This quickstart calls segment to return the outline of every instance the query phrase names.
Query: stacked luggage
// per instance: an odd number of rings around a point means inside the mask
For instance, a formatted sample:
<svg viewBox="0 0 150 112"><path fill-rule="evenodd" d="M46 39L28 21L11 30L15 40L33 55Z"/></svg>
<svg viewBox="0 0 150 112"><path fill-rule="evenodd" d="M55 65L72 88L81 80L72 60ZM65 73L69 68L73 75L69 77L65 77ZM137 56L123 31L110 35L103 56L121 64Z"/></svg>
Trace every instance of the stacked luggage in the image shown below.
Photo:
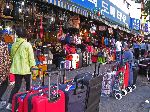
<svg viewBox="0 0 150 112"><path fill-rule="evenodd" d="M79 55L77 54L71 54L67 56L65 62L64 61L65 65L65 68L68 70L76 69L79 68Z"/></svg>
<svg viewBox="0 0 150 112"><path fill-rule="evenodd" d="M49 81L48 86L44 86L44 82L41 86L34 87L29 91L27 91L15 94L13 98L12 108L12 112L51 112L99 112L99 103L100 101L101 91L102 75L96 74L88 73L77 74L77 76L71 81L66 83L60 84L60 77L61 71L54 71L52 72L46 71L47 75L48 73ZM52 77L56 77L55 82L51 83L51 79Z"/></svg>
<svg viewBox="0 0 150 112"><path fill-rule="evenodd" d="M58 84L57 85L53 84L52 86L51 81L51 79L52 75L56 74L57 76L57 83L58 82L59 76L59 71L55 72L50 72L52 73L48 75L49 79L49 83L48 87L43 85L41 86L34 87L29 91L24 92L22 93L18 93L14 95L12 103L12 112L44 112L50 112L48 111L57 112L65 112L65 95L63 91L58 88ZM59 109L58 107L59 105Z"/></svg>
<svg viewBox="0 0 150 112"><path fill-rule="evenodd" d="M99 106L101 93L101 89L102 75L89 73L90 72L85 72L87 73L77 74L78 75L74 78L73 82L69 82L65 84L61 84L60 87L60 89L64 91L66 96L66 112L99 112ZM94 73L96 73L95 71Z"/></svg>
<svg viewBox="0 0 150 112"><path fill-rule="evenodd" d="M116 63L113 67L112 72L111 70L106 72L106 74L105 72L103 76L102 87L102 96L109 97L109 96L113 96L117 99L119 100L128 93L132 92L136 87L137 70L132 68L132 67L131 63L127 61L128 62L124 62L124 64Z"/></svg>

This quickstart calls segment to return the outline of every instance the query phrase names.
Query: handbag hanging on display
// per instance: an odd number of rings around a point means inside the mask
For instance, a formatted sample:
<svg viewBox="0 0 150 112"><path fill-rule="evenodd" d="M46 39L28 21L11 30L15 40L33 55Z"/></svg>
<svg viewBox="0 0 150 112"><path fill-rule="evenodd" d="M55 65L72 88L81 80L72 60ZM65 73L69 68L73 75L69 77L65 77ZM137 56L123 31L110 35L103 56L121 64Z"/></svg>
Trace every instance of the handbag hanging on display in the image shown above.
<svg viewBox="0 0 150 112"><path fill-rule="evenodd" d="M14 37L7 34L4 36L4 39L5 43L13 43L14 41Z"/></svg>
<svg viewBox="0 0 150 112"><path fill-rule="evenodd" d="M98 56L96 55L92 55L91 59L93 63L97 63L98 59Z"/></svg>
<svg viewBox="0 0 150 112"><path fill-rule="evenodd" d="M3 10L3 15L6 16L11 16L11 11L10 4L10 0L6 0L6 2L5 0L6 4Z"/></svg>
<svg viewBox="0 0 150 112"><path fill-rule="evenodd" d="M43 17L41 15L40 22L40 38L42 39L44 35L44 31L43 24Z"/></svg>

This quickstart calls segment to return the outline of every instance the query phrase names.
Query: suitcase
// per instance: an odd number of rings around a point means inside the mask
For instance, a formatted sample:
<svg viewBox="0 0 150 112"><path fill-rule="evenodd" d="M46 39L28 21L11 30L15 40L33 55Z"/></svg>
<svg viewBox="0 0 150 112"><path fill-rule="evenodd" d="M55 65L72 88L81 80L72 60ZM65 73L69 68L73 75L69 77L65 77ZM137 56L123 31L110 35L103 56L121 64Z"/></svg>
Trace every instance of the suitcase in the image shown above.
<svg viewBox="0 0 150 112"><path fill-rule="evenodd" d="M113 92L113 96L118 100L122 99L122 96L124 96L129 92L131 92L131 89L129 87L129 75L130 71L129 70L129 65L127 61L126 64L122 65L120 65L120 64L116 66L117 70L116 75L114 77L113 86L112 84Z"/></svg>
<svg viewBox="0 0 150 112"><path fill-rule="evenodd" d="M72 57L72 61L74 61L78 62L79 60L79 55L77 54L69 54L72 55L73 59Z"/></svg>
<svg viewBox="0 0 150 112"><path fill-rule="evenodd" d="M102 82L103 76L101 75L99 75L99 67L101 66L98 66L98 73L96 73L96 68L97 68L95 64L95 69L94 74L86 72L87 73L79 74L77 75L74 80L82 79L83 80L79 81L81 83L86 86L87 86L87 92L85 106L86 104L85 112L99 112L99 107L101 92L102 86Z"/></svg>
<svg viewBox="0 0 150 112"><path fill-rule="evenodd" d="M129 77L129 64L128 61L125 65L124 72L124 86L126 89L129 85L128 81Z"/></svg>
<svg viewBox="0 0 150 112"><path fill-rule="evenodd" d="M79 64L79 68L83 67L82 66L82 62L83 58L82 53L79 53L79 61L80 59Z"/></svg>
<svg viewBox="0 0 150 112"><path fill-rule="evenodd" d="M60 89L65 92L66 98L66 111L64 112L84 112L85 110L86 105L85 104L87 91L87 87L82 84L81 84L76 80L77 81L73 80L75 81L68 82L65 84L60 85Z"/></svg>
<svg viewBox="0 0 150 112"><path fill-rule="evenodd" d="M116 74L115 70L114 72L106 72L108 73L104 74L102 84L102 93L101 91L102 94L100 95L105 96L111 96L112 92L112 88L113 78Z"/></svg>
<svg viewBox="0 0 150 112"><path fill-rule="evenodd" d="M64 64L65 64L65 68L68 70L76 69L79 68L79 60L78 62L74 61L72 61L66 60Z"/></svg>
<svg viewBox="0 0 150 112"><path fill-rule="evenodd" d="M33 87L31 91L21 92L22 93L17 93L13 96L12 105L12 112L29 112L24 110L24 109L27 104L25 100L27 96L32 95L33 95L39 92L40 89L46 89L46 87L38 88L40 87L34 87L34 89Z"/></svg>
<svg viewBox="0 0 150 112"><path fill-rule="evenodd" d="M129 83L128 81L129 87L132 87L133 83L133 70L132 65L133 64L129 63Z"/></svg>
<svg viewBox="0 0 150 112"><path fill-rule="evenodd" d="M23 101L27 93L28 92L21 92L23 93L18 93L13 96L12 105L12 112L24 112L23 109L24 109L24 105Z"/></svg>
<svg viewBox="0 0 150 112"><path fill-rule="evenodd" d="M132 66L133 68L133 86L135 86L136 85L137 77L139 74L139 70L138 61L136 60L134 60L134 65Z"/></svg>
<svg viewBox="0 0 150 112"><path fill-rule="evenodd" d="M29 96L27 100L28 104L28 107L24 109L28 111L23 111L26 112L65 112L65 95L63 91L59 90L58 89L58 83L57 86L57 90L53 90L55 91L51 92L52 87L51 89L50 79L51 81L51 77L54 73L55 74L59 75L60 72L59 71L55 72L45 72L48 74L49 78L49 89L47 94L47 92L39 93L38 93L34 95ZM57 80L58 82L58 77Z"/></svg>
<svg viewBox="0 0 150 112"><path fill-rule="evenodd" d="M82 55L82 67L87 67L87 57L86 52L83 52Z"/></svg>
<svg viewBox="0 0 150 112"><path fill-rule="evenodd" d="M73 64L72 63L74 62L67 60L65 62L65 68L68 70L72 70L73 68Z"/></svg>
<svg viewBox="0 0 150 112"><path fill-rule="evenodd" d="M91 65L92 63L92 59L91 58L92 54L90 53L86 53L87 57L86 55L87 61L87 66Z"/></svg>
<svg viewBox="0 0 150 112"><path fill-rule="evenodd" d="M71 82L73 83L60 85L61 91L62 89L65 93L66 99L66 111L64 112L84 112L85 106L86 106L85 103L87 90L86 86L81 86L81 84L76 84L75 82ZM69 89L70 88L72 89Z"/></svg>
<svg viewBox="0 0 150 112"><path fill-rule="evenodd" d="M23 112L31 112L29 109L29 107L32 108L31 105L32 107L31 103L29 103L28 99L29 99L34 96L38 96L41 92L41 94L47 91L49 89L46 87L42 87L44 88L39 88L34 91L31 91L27 93L23 100L23 106L24 104L23 108Z"/></svg>
<svg viewBox="0 0 150 112"><path fill-rule="evenodd" d="M84 112L99 112L99 106L101 94L102 84L102 77L104 76L100 75L98 76L97 76L93 78L90 80L89 81L88 90L87 94L88 92L87 96L86 101L86 111Z"/></svg>
<svg viewBox="0 0 150 112"><path fill-rule="evenodd" d="M122 66L120 65L116 65L118 66L117 69L117 74L122 73L123 73L122 80L123 78L123 84L121 89L124 89L128 87L129 85L129 72L130 74L129 67L129 63L128 62L124 62L126 63Z"/></svg>
<svg viewBox="0 0 150 112"><path fill-rule="evenodd" d="M113 94L112 94L117 100L121 100L122 98L122 88L123 84L122 81L124 80L120 79L121 77L122 79L123 75L122 73L119 73L115 75L112 87Z"/></svg>

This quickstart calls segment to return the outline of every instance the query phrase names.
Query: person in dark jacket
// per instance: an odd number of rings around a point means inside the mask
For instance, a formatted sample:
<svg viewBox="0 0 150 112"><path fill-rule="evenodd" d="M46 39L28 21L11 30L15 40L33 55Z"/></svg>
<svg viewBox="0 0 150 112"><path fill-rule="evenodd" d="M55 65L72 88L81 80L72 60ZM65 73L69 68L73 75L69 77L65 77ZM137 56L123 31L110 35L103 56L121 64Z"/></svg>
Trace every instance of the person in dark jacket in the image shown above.
<svg viewBox="0 0 150 112"><path fill-rule="evenodd" d="M140 45L138 41L137 41L133 43L134 53L135 59L139 59L140 51Z"/></svg>

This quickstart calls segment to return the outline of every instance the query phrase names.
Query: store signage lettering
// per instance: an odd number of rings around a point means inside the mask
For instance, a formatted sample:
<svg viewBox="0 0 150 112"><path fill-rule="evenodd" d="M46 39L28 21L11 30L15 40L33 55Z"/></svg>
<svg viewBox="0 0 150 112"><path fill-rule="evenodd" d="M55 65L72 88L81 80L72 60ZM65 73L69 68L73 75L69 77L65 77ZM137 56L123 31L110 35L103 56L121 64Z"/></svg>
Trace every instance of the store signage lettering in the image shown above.
<svg viewBox="0 0 150 112"><path fill-rule="evenodd" d="M130 28L136 30L140 30L140 28L141 24L139 19L131 18L130 21Z"/></svg>
<svg viewBox="0 0 150 112"><path fill-rule="evenodd" d="M103 15L107 18L115 22L117 22L122 25L127 25L129 28L130 22L130 16L124 12L119 8L111 2L108 0L69 0L71 2L79 5L92 11L97 8L98 9L100 9L102 15ZM67 0L63 0L66 1L67 1Z"/></svg>
<svg viewBox="0 0 150 112"><path fill-rule="evenodd" d="M130 20L129 15L128 15L112 3L110 2L108 1L110 0L99 0L98 2L98 6L101 10L101 14L110 19L120 23L120 24L124 25L128 25L129 27L129 24Z"/></svg>
<svg viewBox="0 0 150 112"><path fill-rule="evenodd" d="M90 2L94 4L96 8L97 6L97 0L87 0ZM83 1L85 0L81 0Z"/></svg>

